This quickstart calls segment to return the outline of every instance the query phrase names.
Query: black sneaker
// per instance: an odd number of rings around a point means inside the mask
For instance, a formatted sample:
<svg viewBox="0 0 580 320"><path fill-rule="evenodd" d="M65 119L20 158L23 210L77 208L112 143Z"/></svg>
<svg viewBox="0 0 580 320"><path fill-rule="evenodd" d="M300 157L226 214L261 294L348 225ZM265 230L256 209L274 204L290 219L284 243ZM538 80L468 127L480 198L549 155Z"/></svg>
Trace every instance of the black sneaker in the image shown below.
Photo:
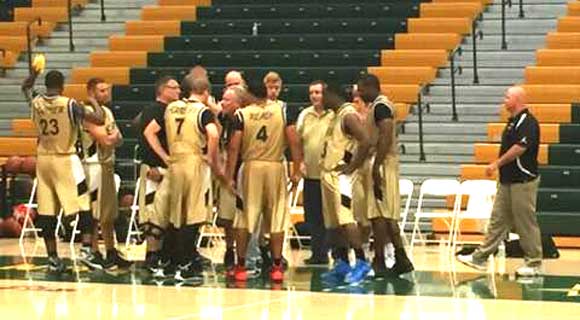
<svg viewBox="0 0 580 320"><path fill-rule="evenodd" d="M270 253L270 248L267 246L263 246L259 248L261 255L262 262L262 266L266 266L269 267L271 266L273 262Z"/></svg>
<svg viewBox="0 0 580 320"><path fill-rule="evenodd" d="M100 252L93 252L91 248L86 247L82 247L80 251L80 261L90 269L93 270L103 270L104 260Z"/></svg>
<svg viewBox="0 0 580 320"><path fill-rule="evenodd" d="M63 261L58 257L49 257L48 260L49 262L48 267L48 271L52 273L61 273L65 272L67 268Z"/></svg>
<svg viewBox="0 0 580 320"><path fill-rule="evenodd" d="M197 266L195 262L191 262L185 265L179 265L175 273L174 279L178 282L199 281L203 279L203 275L198 265Z"/></svg>
<svg viewBox="0 0 580 320"><path fill-rule="evenodd" d="M387 267L384 259L377 259L375 258L372 263L372 267L374 272L374 277L377 278L383 278L389 275L390 273L389 269Z"/></svg>
<svg viewBox="0 0 580 320"><path fill-rule="evenodd" d="M415 269L412 263L409 258L408 258L404 249L400 249L402 250L397 250L395 253L395 261L396 261L392 268L389 269L389 275L394 276L399 276L399 275L411 272Z"/></svg>
<svg viewBox="0 0 580 320"><path fill-rule="evenodd" d="M146 268L151 274L154 278L162 278L166 277L165 274L164 270L170 265L170 261L162 261L162 259L158 257L154 257L147 261L146 260L145 266Z"/></svg>
<svg viewBox="0 0 580 320"><path fill-rule="evenodd" d="M203 266L204 267L210 267L212 264L212 260L198 253L196 253L194 257L194 260L196 264L199 264Z"/></svg>
<svg viewBox="0 0 580 320"><path fill-rule="evenodd" d="M104 261L103 265L106 270L114 270L118 268L121 269L127 269L131 267L133 263L132 262L125 259L123 257L118 250L114 249L114 250L112 255L107 255L107 257Z"/></svg>

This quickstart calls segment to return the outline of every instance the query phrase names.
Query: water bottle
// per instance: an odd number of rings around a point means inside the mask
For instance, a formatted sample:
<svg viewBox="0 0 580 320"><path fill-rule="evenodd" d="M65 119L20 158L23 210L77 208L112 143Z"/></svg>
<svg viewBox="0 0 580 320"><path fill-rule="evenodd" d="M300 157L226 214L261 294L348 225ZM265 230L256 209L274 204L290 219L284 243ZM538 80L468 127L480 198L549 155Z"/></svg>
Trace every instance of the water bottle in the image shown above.
<svg viewBox="0 0 580 320"><path fill-rule="evenodd" d="M503 240L498 247L497 259L498 267L498 273L503 275L504 273L505 275L506 265L506 250L505 243Z"/></svg>

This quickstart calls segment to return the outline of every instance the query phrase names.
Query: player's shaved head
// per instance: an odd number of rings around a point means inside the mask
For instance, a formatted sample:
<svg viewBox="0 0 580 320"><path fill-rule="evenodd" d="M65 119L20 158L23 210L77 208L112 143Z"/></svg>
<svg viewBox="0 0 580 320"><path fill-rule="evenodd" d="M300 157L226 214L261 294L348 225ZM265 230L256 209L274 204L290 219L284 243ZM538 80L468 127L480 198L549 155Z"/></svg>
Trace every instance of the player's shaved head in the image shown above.
<svg viewBox="0 0 580 320"><path fill-rule="evenodd" d="M45 85L47 89L57 91L62 91L64 88L64 81L65 79L63 74L59 71L55 70L51 70L46 74L45 79Z"/></svg>
<svg viewBox="0 0 580 320"><path fill-rule="evenodd" d="M367 74L360 77L357 83L357 90L360 96L364 102L369 103L373 102L380 94L380 81L376 75L371 74Z"/></svg>
<svg viewBox="0 0 580 320"><path fill-rule="evenodd" d="M208 78L208 73L206 69L202 66L201 65L197 65L192 68L191 67L189 74L187 75L190 75L196 78Z"/></svg>
<svg viewBox="0 0 580 320"><path fill-rule="evenodd" d="M227 73L224 80L225 85L226 89L227 87L239 85L243 86L247 85L242 75L239 71L235 70L232 70Z"/></svg>

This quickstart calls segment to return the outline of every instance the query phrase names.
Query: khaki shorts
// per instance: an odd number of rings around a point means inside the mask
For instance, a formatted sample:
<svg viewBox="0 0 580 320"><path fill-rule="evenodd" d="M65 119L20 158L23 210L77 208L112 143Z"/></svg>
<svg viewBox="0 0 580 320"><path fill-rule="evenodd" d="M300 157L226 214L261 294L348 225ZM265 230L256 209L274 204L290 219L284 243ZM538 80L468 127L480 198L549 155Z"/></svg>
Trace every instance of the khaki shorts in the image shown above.
<svg viewBox="0 0 580 320"><path fill-rule="evenodd" d="M241 188L241 196L243 204L243 213L235 216L234 223L234 227L240 229L245 229L254 232L262 216L263 229L269 233L280 233L284 232L289 223L289 215L287 199L287 178L285 166L282 162L260 161L249 161L244 163L240 169L241 179L238 184Z"/></svg>
<svg viewBox="0 0 580 320"><path fill-rule="evenodd" d="M84 170L81 162L79 158L75 153L71 155L38 155L37 159L37 180L38 184L37 189L38 213L42 215L57 215L62 207L65 215L75 214L81 211L86 211L90 210L90 202Z"/></svg>
<svg viewBox="0 0 580 320"><path fill-rule="evenodd" d="M211 218L212 208L212 189L211 172L209 167L205 161L200 157L192 156L188 156L175 161L170 166L168 172L168 177L171 182L170 205L170 221L176 229L186 225L191 225L208 222Z"/></svg>
<svg viewBox="0 0 580 320"><path fill-rule="evenodd" d="M236 215L240 214L242 210L237 207L236 200L236 196L232 193L228 191L224 188L220 186L217 189L219 190L218 209L218 217L223 220L234 221Z"/></svg>
<svg viewBox="0 0 580 320"><path fill-rule="evenodd" d="M140 184L138 200L140 215L140 221L142 225L150 225L165 230L169 223L169 204L170 182L166 173L161 182L156 182L147 178L147 173L151 167L145 164L141 164L140 171ZM167 171L162 168L158 168L162 174Z"/></svg>
<svg viewBox="0 0 580 320"><path fill-rule="evenodd" d="M367 160L352 176L352 210L355 221L362 227L370 227L370 222L368 216L368 212L372 207L368 196L369 190L367 186L372 182L371 168L370 161Z"/></svg>
<svg viewBox="0 0 580 320"><path fill-rule="evenodd" d="M321 171L321 187L323 216L326 229L334 229L347 224L356 223L355 220L352 208L352 202L353 184L352 177L344 175L339 175L338 172L333 172Z"/></svg>
<svg viewBox="0 0 580 320"><path fill-rule="evenodd" d="M383 185L379 186L376 191L380 193L375 195L375 187L371 177L370 181L370 185L367 186L367 192L370 202L371 210L368 211L368 218L372 219L381 217L389 219L398 220L400 219L400 204L399 181L399 160L398 156L387 156L381 168L384 181ZM377 197L382 195L382 198Z"/></svg>
<svg viewBox="0 0 580 320"><path fill-rule="evenodd" d="M118 207L117 190L114 175L114 163L85 163L85 170L87 173L90 197L93 216L95 219L103 223L112 223L118 218Z"/></svg>

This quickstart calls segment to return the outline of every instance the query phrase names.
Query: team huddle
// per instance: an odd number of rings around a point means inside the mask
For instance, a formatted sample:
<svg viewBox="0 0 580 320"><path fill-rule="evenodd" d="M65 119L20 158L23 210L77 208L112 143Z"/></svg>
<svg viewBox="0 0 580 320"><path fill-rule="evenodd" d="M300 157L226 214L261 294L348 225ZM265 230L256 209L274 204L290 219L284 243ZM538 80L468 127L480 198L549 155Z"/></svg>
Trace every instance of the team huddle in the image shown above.
<svg viewBox="0 0 580 320"><path fill-rule="evenodd" d="M405 252L398 223L400 210L399 189L399 163L394 105L380 93L380 81L372 74L362 76L349 90L317 80L308 87L311 104L296 117L279 97L283 81L277 73L271 72L259 81L245 81L238 71L227 73L221 101L217 102L211 94L211 84L204 68L197 66L179 83L171 77L161 77L156 84L156 101L145 108L133 122L140 132L139 221L147 246L144 266L156 277L172 277L180 283L200 278L207 260L197 252L196 245L200 227L212 220L216 207L217 225L224 229L226 246L224 261L227 279L245 283L248 278L248 260L257 245L261 256L263 272L274 282L283 282L286 262L282 254L286 232L290 226L289 193L296 189L302 179L307 183L319 181L314 187L319 194L323 225L327 246L314 260L325 262L330 250L335 263L333 268L322 275L322 279L359 283L373 271L375 276L395 276L412 271L413 267ZM114 178L115 149L123 140L112 113L106 106L110 101L110 85L96 77L87 82L88 101L80 103L63 96L64 78L59 71L49 71L45 77L46 93L38 94L32 91L37 72L24 82L23 89L31 101L32 118L38 130L37 187L38 216L35 223L45 241L51 272L63 272L68 268L58 256L55 235L58 212L63 209L66 224L76 219L82 242L80 261L94 269L128 268L132 265L115 248L113 225L118 213L117 195L118 183ZM374 258L370 262L363 248L373 233ZM100 229L107 255L100 254L97 240ZM394 265L387 267L386 256L390 249L394 254ZM355 262L349 262L350 248L354 251Z"/></svg>

